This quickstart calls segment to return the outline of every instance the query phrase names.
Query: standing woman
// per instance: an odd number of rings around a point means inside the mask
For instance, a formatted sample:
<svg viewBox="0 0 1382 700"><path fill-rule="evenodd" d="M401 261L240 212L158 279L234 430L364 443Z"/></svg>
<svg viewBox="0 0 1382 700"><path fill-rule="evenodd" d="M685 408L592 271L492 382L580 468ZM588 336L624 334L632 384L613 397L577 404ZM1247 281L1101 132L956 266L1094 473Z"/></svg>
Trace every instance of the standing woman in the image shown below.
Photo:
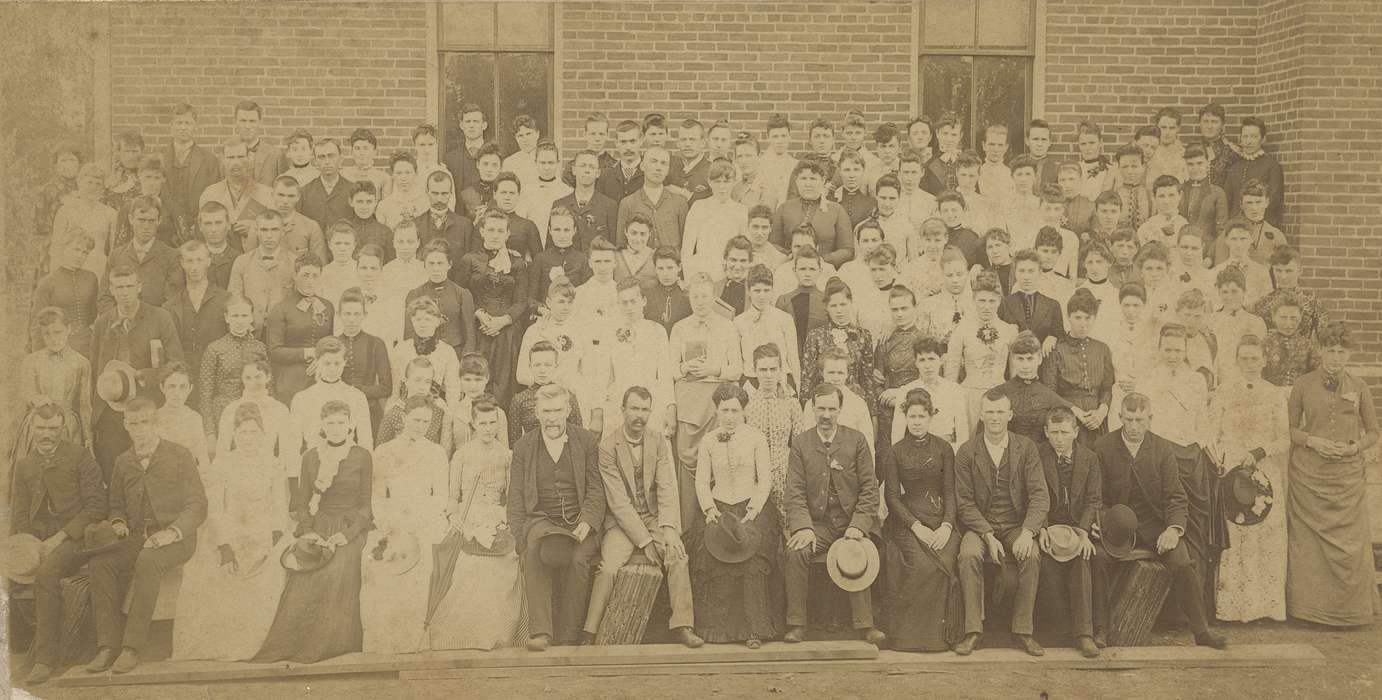
<svg viewBox="0 0 1382 700"><path fill-rule="evenodd" d="M180 659L248 660L267 636L274 615L274 605L283 588L284 572L277 562L282 550L293 542L286 534L282 508L286 500L286 486L265 418L258 405L244 402L234 410L232 421L235 448L220 453L203 473L208 503L208 518L197 534L201 545L186 567L184 585L209 604L184 606L174 629L173 657Z"/></svg>
<svg viewBox="0 0 1382 700"><path fill-rule="evenodd" d="M321 425L325 441L302 455L300 476L289 509L296 524L296 542L284 552L279 562L289 571L269 634L253 660L258 662L289 661L310 663L362 649L363 633L360 610L361 562L366 532L372 528L372 459L369 451L350 440L356 419L345 402L332 400L321 408Z"/></svg>
<svg viewBox="0 0 1382 700"><path fill-rule="evenodd" d="M419 186L417 174L418 167L416 158L410 152L398 151L390 159L389 172L391 176L391 190L376 207L376 219L392 230L404 221L411 221L429 210L430 202L424 187Z"/></svg>
<svg viewBox="0 0 1382 700"><path fill-rule="evenodd" d="M801 415L800 402L785 381L782 353L776 344L768 343L753 350L751 359L756 375L757 387L752 385L754 378L747 379L746 393L751 397L744 411L744 422L762 433L768 442L771 483L771 498L782 523L786 520L785 505L783 499L791 438L798 430L798 422Z"/></svg>
<svg viewBox="0 0 1382 700"><path fill-rule="evenodd" d="M1288 533L1286 607L1289 616L1332 626L1368 625L1378 608L1365 480L1366 465L1360 455L1376 443L1380 434L1370 388L1347 369L1350 354L1356 347L1349 329L1337 320L1322 327L1318 334L1323 357L1321 367L1301 377L1292 389L1288 406L1292 447L1290 456L1287 513Z"/></svg>
<svg viewBox="0 0 1382 700"><path fill-rule="evenodd" d="M695 487L699 506L706 520L686 534L698 633L710 643L744 642L749 648L759 648L763 639L774 639L782 634L781 587L770 580L779 561L782 527L777 508L767 506L772 487L771 464L768 443L762 432L744 422L744 410L749 402L747 392L735 383L725 382L716 387L711 398L718 426L699 443ZM710 530L731 527L737 522L744 533L743 547L754 549L740 556L726 557L707 546Z"/></svg>
<svg viewBox="0 0 1382 700"><path fill-rule="evenodd" d="M74 231L79 230L90 236L94 244L82 267L104 280L108 257L115 234L116 222L116 211L103 203L105 170L94 162L83 165L78 173L76 190L57 211L52 228L53 234L48 257L55 269L58 261L62 259L60 247Z"/></svg>
<svg viewBox="0 0 1382 700"><path fill-rule="evenodd" d="M308 385L315 372L315 345L321 338L332 335L334 326L334 309L331 302L318 296L322 262L314 253L308 252L297 257L294 266L294 289L269 312L266 321L266 342L269 360L274 370L274 397L290 406L294 396Z"/></svg>
<svg viewBox="0 0 1382 700"><path fill-rule="evenodd" d="M815 387L822 382L822 352L833 345L842 348L849 356L849 381L872 412L877 405L873 365L873 340L871 334L857 324L852 291L848 285L838 279L832 279L826 285L824 293L828 323L808 331L803 350L803 383L800 396L810 396Z"/></svg>
<svg viewBox="0 0 1382 700"><path fill-rule="evenodd" d="M1042 361L1039 373L1040 379L1060 396L1088 414L1088 418L1080 422L1079 439L1084 446L1092 447L1093 441L1106 432L1115 374L1111 349L1103 341L1090 337L1090 331L1100 310L1100 303L1088 288L1079 288L1071 296L1066 305L1068 332L1059 338L1051 353Z"/></svg>
<svg viewBox="0 0 1382 700"><path fill-rule="evenodd" d="M954 641L948 631L958 632L963 621L952 612L951 599L961 595L955 570L960 538L955 532L954 451L946 441L928 431L935 411L929 391L918 387L907 392L901 404L906 420L906 434L882 454L880 469L889 514L884 527L887 613L883 616L893 648L910 651L943 651Z"/></svg>
<svg viewBox="0 0 1382 700"><path fill-rule="evenodd" d="M528 306L526 264L521 254L507 247L509 219L502 211L486 210L479 223L484 250L465 254L457 271L457 282L474 294L478 327L476 349L486 357L489 363L491 392L501 405L509 405L515 392L516 362L523 330L516 322L524 317Z"/></svg>
<svg viewBox="0 0 1382 700"><path fill-rule="evenodd" d="M396 396L392 399L381 422L377 437L379 444L393 440L408 430L407 420L415 397L424 397L430 402L431 418L424 432L424 436L447 452L451 452L450 423L447 415L448 403L438 396L434 384L436 373L435 368L427 356L413 358L403 369L403 382Z"/></svg>

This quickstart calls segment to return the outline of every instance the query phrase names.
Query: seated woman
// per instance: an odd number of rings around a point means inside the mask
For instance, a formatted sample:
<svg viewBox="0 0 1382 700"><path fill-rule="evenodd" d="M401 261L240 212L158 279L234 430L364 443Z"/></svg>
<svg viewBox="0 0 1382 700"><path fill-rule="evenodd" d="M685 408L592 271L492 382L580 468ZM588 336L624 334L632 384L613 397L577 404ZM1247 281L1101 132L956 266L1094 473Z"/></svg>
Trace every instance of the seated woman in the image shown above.
<svg viewBox="0 0 1382 700"><path fill-rule="evenodd" d="M889 515L885 523L886 612L883 617L893 648L910 651L943 651L956 639L963 623L950 606L961 595L955 566L961 538L955 533L956 511L954 484L954 452L949 443L928 431L936 411L929 393L923 387L909 390L900 405L906 420L906 433L888 449L882 450L880 469Z"/></svg>
<svg viewBox="0 0 1382 700"><path fill-rule="evenodd" d="M750 648L758 648L763 640L780 636L783 622L781 587L772 580L781 553L782 531L777 507L766 507L772 487L772 464L767 440L762 432L744 422L744 410L748 402L748 394L738 384L724 383L715 388L711 398L718 426L699 443L695 486L699 506L705 515L705 524L687 533L686 539L699 634L711 643L744 642ZM723 557L739 561L732 563L724 561L706 545L708 529L727 527L720 520L726 518L739 522L741 528L757 530L758 535L747 558Z"/></svg>
<svg viewBox="0 0 1382 700"><path fill-rule="evenodd" d="M349 440L356 421L368 418L352 416L348 404L332 400L321 408L322 444L303 453L300 474L289 509L297 524L294 543L280 560L289 570L270 631L253 660L258 662L287 661L310 663L362 649L363 635L360 608L361 562L366 532L372 528L372 458L369 451Z"/></svg>
<svg viewBox="0 0 1382 700"><path fill-rule="evenodd" d="M448 459L441 446L429 439L428 432L436 422L435 400L426 393L408 399L404 407L403 433L377 448L374 463L372 507L376 529L368 539L371 544L365 556L361 598L361 613L365 631L364 650L373 653L409 653L426 647L420 639L428 598L432 545L441 539L446 530L444 514L447 493ZM419 562L406 571L398 573L386 565L377 565L388 547L382 541L389 538L395 547L403 537L417 542Z"/></svg>
<svg viewBox="0 0 1382 700"><path fill-rule="evenodd" d="M287 501L287 483L273 451L274 438L266 429L265 416L256 403L246 402L235 408L231 423L235 448L223 451L201 472L208 501L208 518L198 532L199 545L193 558L184 568L184 590L195 592L205 604L181 606L174 630L173 657L180 659L246 660L254 655L270 629L277 599L283 589L284 571L277 563L282 550L294 541L285 534L281 508Z"/></svg>
<svg viewBox="0 0 1382 700"><path fill-rule="evenodd" d="M408 301L406 315L411 325L412 335L398 343L394 348L390 358L390 366L394 368L407 368L414 358L424 357L429 360L434 372L432 380L435 387L432 393L451 402L459 391L458 350L442 338L441 327L445 317L437 301L430 296L420 296ZM403 384L402 377L396 376L395 398Z"/></svg>
<svg viewBox="0 0 1382 700"><path fill-rule="evenodd" d="M449 529L461 540L449 589L427 619L426 631L431 649L487 649L517 645L528 637L519 562L507 525L506 502L510 452L501 423L502 412L491 396L477 396L471 403L469 420L475 436L460 447L452 458L447 502Z"/></svg>
<svg viewBox="0 0 1382 700"><path fill-rule="evenodd" d="M413 358L404 369L403 384L396 397L390 401L380 424L379 445L392 440L406 432L407 407L416 396L430 399L431 417L424 436L447 452L451 452L451 424L447 416L448 404L436 395L435 368L427 356Z"/></svg>

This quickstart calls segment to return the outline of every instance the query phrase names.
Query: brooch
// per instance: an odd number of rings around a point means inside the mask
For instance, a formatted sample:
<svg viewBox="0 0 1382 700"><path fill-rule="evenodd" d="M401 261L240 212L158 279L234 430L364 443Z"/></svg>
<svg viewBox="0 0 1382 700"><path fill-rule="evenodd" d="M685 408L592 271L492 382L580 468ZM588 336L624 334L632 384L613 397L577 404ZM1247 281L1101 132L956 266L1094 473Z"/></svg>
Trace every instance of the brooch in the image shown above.
<svg viewBox="0 0 1382 700"><path fill-rule="evenodd" d="M616 331L616 339L621 343L627 343L631 342L632 331L628 328L621 328Z"/></svg>
<svg viewBox="0 0 1382 700"><path fill-rule="evenodd" d="M721 431L716 434L717 440L721 443L728 443L732 439L733 433L726 431Z"/></svg>
<svg viewBox="0 0 1382 700"><path fill-rule="evenodd" d="M829 465L830 469L837 471L843 471L843 465L836 459L832 458Z"/></svg>
<svg viewBox="0 0 1382 700"><path fill-rule="evenodd" d="M557 344L559 349L563 352L568 352L573 348L574 344L573 340L567 334L562 334L557 337Z"/></svg>
<svg viewBox="0 0 1382 700"><path fill-rule="evenodd" d="M995 327L988 325L984 325L977 330L977 338L986 345L991 346L998 339L999 335Z"/></svg>

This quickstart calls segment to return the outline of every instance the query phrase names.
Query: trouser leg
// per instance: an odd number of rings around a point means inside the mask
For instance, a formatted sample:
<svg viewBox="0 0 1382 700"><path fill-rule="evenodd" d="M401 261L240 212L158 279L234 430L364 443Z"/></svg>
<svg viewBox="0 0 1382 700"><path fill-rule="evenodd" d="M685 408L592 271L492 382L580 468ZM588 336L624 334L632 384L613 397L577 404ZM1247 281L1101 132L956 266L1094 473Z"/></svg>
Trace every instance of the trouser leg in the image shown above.
<svg viewBox="0 0 1382 700"><path fill-rule="evenodd" d="M37 626L33 646L33 660L55 668L60 660L61 629L62 611L61 580L77 571L83 560L77 556L78 547L72 540L66 540L46 556L35 573L33 586Z"/></svg>
<svg viewBox="0 0 1382 700"><path fill-rule="evenodd" d="M575 547L571 562L564 572L560 607L556 616L556 637L564 641L572 641L577 638L588 609L592 571L599 556L599 537L593 533Z"/></svg>
<svg viewBox="0 0 1382 700"><path fill-rule="evenodd" d="M966 531L962 537L957 562L957 567L964 601L966 634L983 632L983 613L984 579L983 568L985 547L982 536L972 531Z"/></svg>
<svg viewBox="0 0 1382 700"><path fill-rule="evenodd" d="M606 531L601 546L601 556L599 568L594 575L586 617L584 631L591 634L597 634L614 585L619 568L625 565L636 548L620 528L616 527Z"/></svg>
<svg viewBox="0 0 1382 700"><path fill-rule="evenodd" d="M1040 551L1034 546L1030 556L1025 559L1018 559L1013 553L1013 545L1023 530L1019 528L1014 528L1000 536L1006 551L1006 556L1011 557L1016 563L1018 575L1018 585L1013 604L1013 615L1010 630L1015 634L1031 635L1033 631L1033 620L1040 570Z"/></svg>
<svg viewBox="0 0 1382 700"><path fill-rule="evenodd" d="M1162 560L1172 575L1172 593L1186 616L1191 631L1197 635L1208 631L1208 626L1202 580L1183 540L1172 550L1162 555Z"/></svg>
<svg viewBox="0 0 1382 700"><path fill-rule="evenodd" d="M92 608L98 646L118 649L122 644L125 623L122 607L126 576L133 568L142 548L142 538L132 532L118 547L91 558L88 565Z"/></svg>
<svg viewBox="0 0 1382 700"><path fill-rule="evenodd" d="M123 639L123 646L139 651L144 648L155 607L160 594L161 581L164 574L189 560L195 549L195 539L185 539L162 547L141 550L135 560L133 576L130 585L130 608L125 624Z"/></svg>
<svg viewBox="0 0 1382 700"><path fill-rule="evenodd" d="M522 556L523 564L523 576L529 622L529 632L531 636L552 635L552 586L551 573L542 562L540 555L540 546L539 527L529 528L527 546Z"/></svg>

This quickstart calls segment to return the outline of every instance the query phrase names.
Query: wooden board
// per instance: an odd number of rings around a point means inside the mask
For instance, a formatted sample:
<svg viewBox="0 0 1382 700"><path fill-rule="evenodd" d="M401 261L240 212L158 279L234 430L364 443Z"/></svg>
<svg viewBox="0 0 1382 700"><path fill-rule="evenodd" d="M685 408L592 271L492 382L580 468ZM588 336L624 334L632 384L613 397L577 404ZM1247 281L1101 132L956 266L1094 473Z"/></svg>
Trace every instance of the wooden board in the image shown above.
<svg viewBox="0 0 1382 700"><path fill-rule="evenodd" d="M604 666L671 665L729 663L750 659L763 661L792 662L878 658L878 649L862 641L821 641L796 644L768 643L758 650L749 650L741 645L707 645L697 650L673 644L616 646L554 647L540 654L520 648L507 648L490 651L451 651L396 655L354 653L312 664L280 663L265 664L204 661L170 661L145 663L129 674L87 674L79 667L74 667L52 682L57 686L94 686L160 683L193 683L349 674L396 674L402 672L503 668L516 675L527 669L551 667L587 668Z"/></svg>
<svg viewBox="0 0 1382 700"><path fill-rule="evenodd" d="M1325 657L1312 646L1303 644L1238 645L1223 652L1201 647L1179 646L1109 649L1098 659L1086 659L1073 649L1048 649L1044 657L1031 657L1016 649L982 649L967 658L947 652L924 654L884 651L876 659L819 661L811 663L747 659L739 662L692 664L653 664L568 667L457 669L430 671L403 671L398 676L404 680L426 680L531 677L758 674L867 672L896 674L917 673L970 673L974 665L1027 666L1055 670L1124 670L1161 667L1182 668L1272 668L1322 665Z"/></svg>

